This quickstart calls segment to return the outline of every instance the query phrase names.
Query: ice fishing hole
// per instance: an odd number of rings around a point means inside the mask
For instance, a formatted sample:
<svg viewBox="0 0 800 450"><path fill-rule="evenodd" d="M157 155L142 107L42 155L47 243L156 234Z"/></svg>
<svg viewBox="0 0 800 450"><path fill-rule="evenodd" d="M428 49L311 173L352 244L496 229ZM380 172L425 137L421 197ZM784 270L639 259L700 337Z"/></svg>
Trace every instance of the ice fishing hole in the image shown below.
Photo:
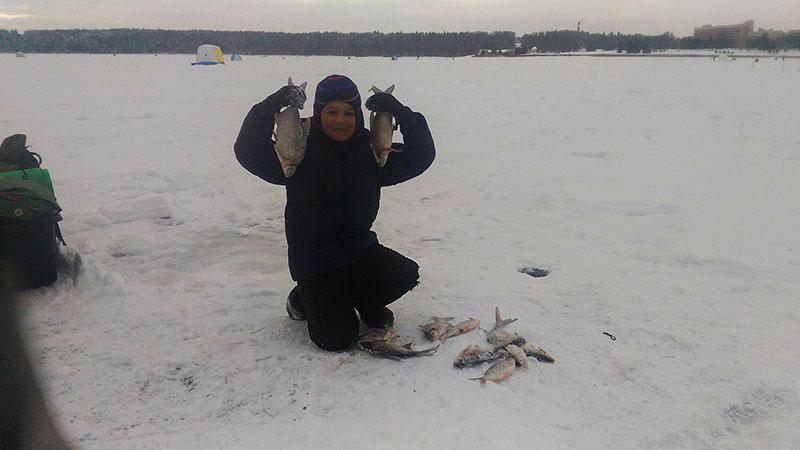
<svg viewBox="0 0 800 450"><path fill-rule="evenodd" d="M519 269L519 273L523 273L535 278L540 278L545 277L550 274L550 270L541 269L534 267L524 267Z"/></svg>

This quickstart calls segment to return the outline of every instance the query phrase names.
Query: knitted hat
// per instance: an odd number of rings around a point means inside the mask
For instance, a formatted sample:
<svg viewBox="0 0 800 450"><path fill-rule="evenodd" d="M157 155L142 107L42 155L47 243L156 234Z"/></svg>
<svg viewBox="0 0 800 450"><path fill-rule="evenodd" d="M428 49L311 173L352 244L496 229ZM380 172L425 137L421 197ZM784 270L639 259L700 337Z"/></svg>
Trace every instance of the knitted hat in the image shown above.
<svg viewBox="0 0 800 450"><path fill-rule="evenodd" d="M341 101L350 104L355 110L357 118L356 129L361 129L364 125L363 113L361 109L361 98L356 85L352 80L343 75L334 75L328 76L318 83L315 94L313 113L315 119L319 120L322 110L327 103L334 101Z"/></svg>

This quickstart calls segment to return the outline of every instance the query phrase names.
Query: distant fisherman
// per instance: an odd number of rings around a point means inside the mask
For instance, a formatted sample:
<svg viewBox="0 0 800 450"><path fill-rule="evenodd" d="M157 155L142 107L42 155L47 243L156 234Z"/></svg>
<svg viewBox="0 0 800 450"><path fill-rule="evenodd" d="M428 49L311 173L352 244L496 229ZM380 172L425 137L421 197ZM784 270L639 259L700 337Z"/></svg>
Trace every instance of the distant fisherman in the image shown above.
<svg viewBox="0 0 800 450"><path fill-rule="evenodd" d="M379 166L370 144L370 131L365 129L360 94L355 84L346 76L330 75L317 84L309 137L301 161L291 160L285 173L270 137L275 125L275 115L289 105L299 109L305 99L300 86L286 85L254 106L244 120L234 148L237 159L250 172L271 183L285 186L287 197L284 220L288 247L288 263L291 276L298 284L289 295L286 306L291 319L308 320L309 337L322 349L333 351L346 349L357 339L359 328L358 317L370 328L387 328L394 323L393 313L386 307L417 285L419 276L417 263L395 251L381 245L371 228L378 214L381 189L416 177L431 165L435 156L434 142L424 116L403 105L393 95L383 92L372 95L365 104L373 112L389 112L399 125L404 142L402 151L390 153L383 166Z"/></svg>

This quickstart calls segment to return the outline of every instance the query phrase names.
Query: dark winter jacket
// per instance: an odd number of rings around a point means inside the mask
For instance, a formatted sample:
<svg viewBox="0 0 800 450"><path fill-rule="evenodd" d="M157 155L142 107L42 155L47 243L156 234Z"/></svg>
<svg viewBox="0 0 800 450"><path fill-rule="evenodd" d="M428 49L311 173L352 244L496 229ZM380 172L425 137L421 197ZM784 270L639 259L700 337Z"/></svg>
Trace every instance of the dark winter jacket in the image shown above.
<svg viewBox="0 0 800 450"><path fill-rule="evenodd" d="M358 261L364 250L378 243L377 235L370 229L378 214L381 187L397 184L419 175L431 165L435 155L434 143L425 118L419 113L410 114L400 128L404 142L401 152L392 152L383 168L378 166L371 150L369 131L362 128L348 141L341 143L333 141L324 134L315 119L308 141L305 156L292 177L285 177L274 149L274 143L270 137L274 127L274 110L263 102L254 106L245 118L234 147L237 160L251 173L271 183L286 186L285 229L288 245L288 262L292 278L298 282L345 267Z"/></svg>

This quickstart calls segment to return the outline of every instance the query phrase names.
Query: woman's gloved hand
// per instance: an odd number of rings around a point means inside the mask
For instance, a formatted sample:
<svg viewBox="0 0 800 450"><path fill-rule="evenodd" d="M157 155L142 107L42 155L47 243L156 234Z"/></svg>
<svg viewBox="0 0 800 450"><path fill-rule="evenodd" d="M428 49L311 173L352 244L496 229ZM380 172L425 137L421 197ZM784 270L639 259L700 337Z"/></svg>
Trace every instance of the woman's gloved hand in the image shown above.
<svg viewBox="0 0 800 450"><path fill-rule="evenodd" d="M405 106L392 95L384 92L379 92L369 97L365 103L366 108L375 112L387 112L393 115L400 124L407 124L413 122L415 119L413 111L409 108Z"/></svg>
<svg viewBox="0 0 800 450"><path fill-rule="evenodd" d="M270 95L263 101L261 103L261 109L274 114L278 112L285 106L291 106L302 109L306 100L306 95L302 86L288 85L282 87L277 91Z"/></svg>

